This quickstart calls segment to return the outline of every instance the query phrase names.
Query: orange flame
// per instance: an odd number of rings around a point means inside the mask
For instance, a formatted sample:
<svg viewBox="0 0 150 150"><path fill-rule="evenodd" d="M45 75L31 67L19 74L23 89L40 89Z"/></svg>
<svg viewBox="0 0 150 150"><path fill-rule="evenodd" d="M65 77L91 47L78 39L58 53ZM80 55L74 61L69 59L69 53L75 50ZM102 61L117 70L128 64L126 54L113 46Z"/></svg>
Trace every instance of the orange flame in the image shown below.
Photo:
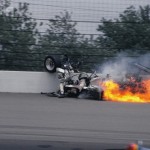
<svg viewBox="0 0 150 150"><path fill-rule="evenodd" d="M102 88L103 86L104 92L104 99L110 101L127 102L132 102L145 103L149 103L150 101L150 80L143 80L140 84L140 86L137 85L136 87L132 88L128 87L124 89L121 89L119 84L116 83L112 80L108 80L110 81L106 81L101 84ZM140 87L142 84L142 88Z"/></svg>

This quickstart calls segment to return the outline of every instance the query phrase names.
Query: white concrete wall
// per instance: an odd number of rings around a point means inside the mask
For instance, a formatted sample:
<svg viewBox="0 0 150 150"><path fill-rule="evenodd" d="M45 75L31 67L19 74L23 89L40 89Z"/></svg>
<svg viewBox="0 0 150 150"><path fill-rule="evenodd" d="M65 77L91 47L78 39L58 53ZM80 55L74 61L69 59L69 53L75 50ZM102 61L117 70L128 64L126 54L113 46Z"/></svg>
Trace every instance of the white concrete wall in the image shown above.
<svg viewBox="0 0 150 150"><path fill-rule="evenodd" d="M16 71L0 71L0 92L6 92L23 93L35 93L48 92L52 92L57 90L58 88L58 82L59 84L57 77L55 73L39 72L34 72Z"/></svg>

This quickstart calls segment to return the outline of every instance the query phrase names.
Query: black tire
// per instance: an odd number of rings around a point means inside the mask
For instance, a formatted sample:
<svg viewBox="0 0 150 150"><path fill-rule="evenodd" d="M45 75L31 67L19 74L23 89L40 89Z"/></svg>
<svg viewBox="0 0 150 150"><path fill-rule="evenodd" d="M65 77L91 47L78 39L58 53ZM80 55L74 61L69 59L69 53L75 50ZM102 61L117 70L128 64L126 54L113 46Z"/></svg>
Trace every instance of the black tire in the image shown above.
<svg viewBox="0 0 150 150"><path fill-rule="evenodd" d="M88 90L83 90L80 94L78 98L85 99L89 99L101 101L103 100L103 91L94 91L90 90L92 91Z"/></svg>
<svg viewBox="0 0 150 150"><path fill-rule="evenodd" d="M99 101L103 101L104 91L100 91L96 94L98 95L94 98Z"/></svg>
<svg viewBox="0 0 150 150"><path fill-rule="evenodd" d="M59 67L61 67L61 61L60 56L54 56L56 55L52 56L47 56L44 61L44 67L46 70L47 71L50 73L52 73L56 72L56 68Z"/></svg>

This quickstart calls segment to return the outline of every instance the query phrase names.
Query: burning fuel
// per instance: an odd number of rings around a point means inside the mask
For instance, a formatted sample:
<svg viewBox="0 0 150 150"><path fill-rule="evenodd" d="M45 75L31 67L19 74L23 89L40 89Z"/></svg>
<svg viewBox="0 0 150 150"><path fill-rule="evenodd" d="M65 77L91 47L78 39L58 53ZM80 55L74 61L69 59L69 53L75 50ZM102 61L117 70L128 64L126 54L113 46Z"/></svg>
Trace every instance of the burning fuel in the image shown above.
<svg viewBox="0 0 150 150"><path fill-rule="evenodd" d="M150 79L148 80L144 80L140 82L136 82L128 84L123 87L122 86L121 84L117 83L112 80L109 80L102 83L101 86L103 87L104 91L104 99L110 101L126 102L130 102L145 103L149 103L150 101Z"/></svg>
<svg viewBox="0 0 150 150"><path fill-rule="evenodd" d="M116 57L116 58L111 60L111 59L105 62L100 66L99 70L102 74L102 78L104 78L104 82L100 80L100 86L103 88L104 92L103 98L104 100L113 101L125 102L150 103L150 63L149 59L150 57L150 53L137 57L127 57L127 54L121 53ZM105 76L106 74L110 74L111 78L112 79L107 80ZM125 75L129 75L128 77Z"/></svg>

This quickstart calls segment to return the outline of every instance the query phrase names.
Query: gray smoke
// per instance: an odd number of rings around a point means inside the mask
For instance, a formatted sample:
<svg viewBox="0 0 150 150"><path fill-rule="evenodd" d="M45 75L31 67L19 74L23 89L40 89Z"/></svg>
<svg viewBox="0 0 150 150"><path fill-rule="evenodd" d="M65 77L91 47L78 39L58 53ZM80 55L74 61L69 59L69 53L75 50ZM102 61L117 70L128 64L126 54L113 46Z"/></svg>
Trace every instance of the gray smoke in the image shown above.
<svg viewBox="0 0 150 150"><path fill-rule="evenodd" d="M109 60L103 64L101 66L99 69L103 76L107 76L105 75L110 74L111 78L115 80L119 80L125 77L126 74L130 73L134 74L143 73L138 67L134 66L135 63L138 63L149 68L150 68L150 53L148 54L143 55L136 57L128 57L125 53L122 53L118 54L118 56L114 58Z"/></svg>
<svg viewBox="0 0 150 150"><path fill-rule="evenodd" d="M138 58L138 62L143 65L149 68L150 68L150 53L143 55Z"/></svg>

